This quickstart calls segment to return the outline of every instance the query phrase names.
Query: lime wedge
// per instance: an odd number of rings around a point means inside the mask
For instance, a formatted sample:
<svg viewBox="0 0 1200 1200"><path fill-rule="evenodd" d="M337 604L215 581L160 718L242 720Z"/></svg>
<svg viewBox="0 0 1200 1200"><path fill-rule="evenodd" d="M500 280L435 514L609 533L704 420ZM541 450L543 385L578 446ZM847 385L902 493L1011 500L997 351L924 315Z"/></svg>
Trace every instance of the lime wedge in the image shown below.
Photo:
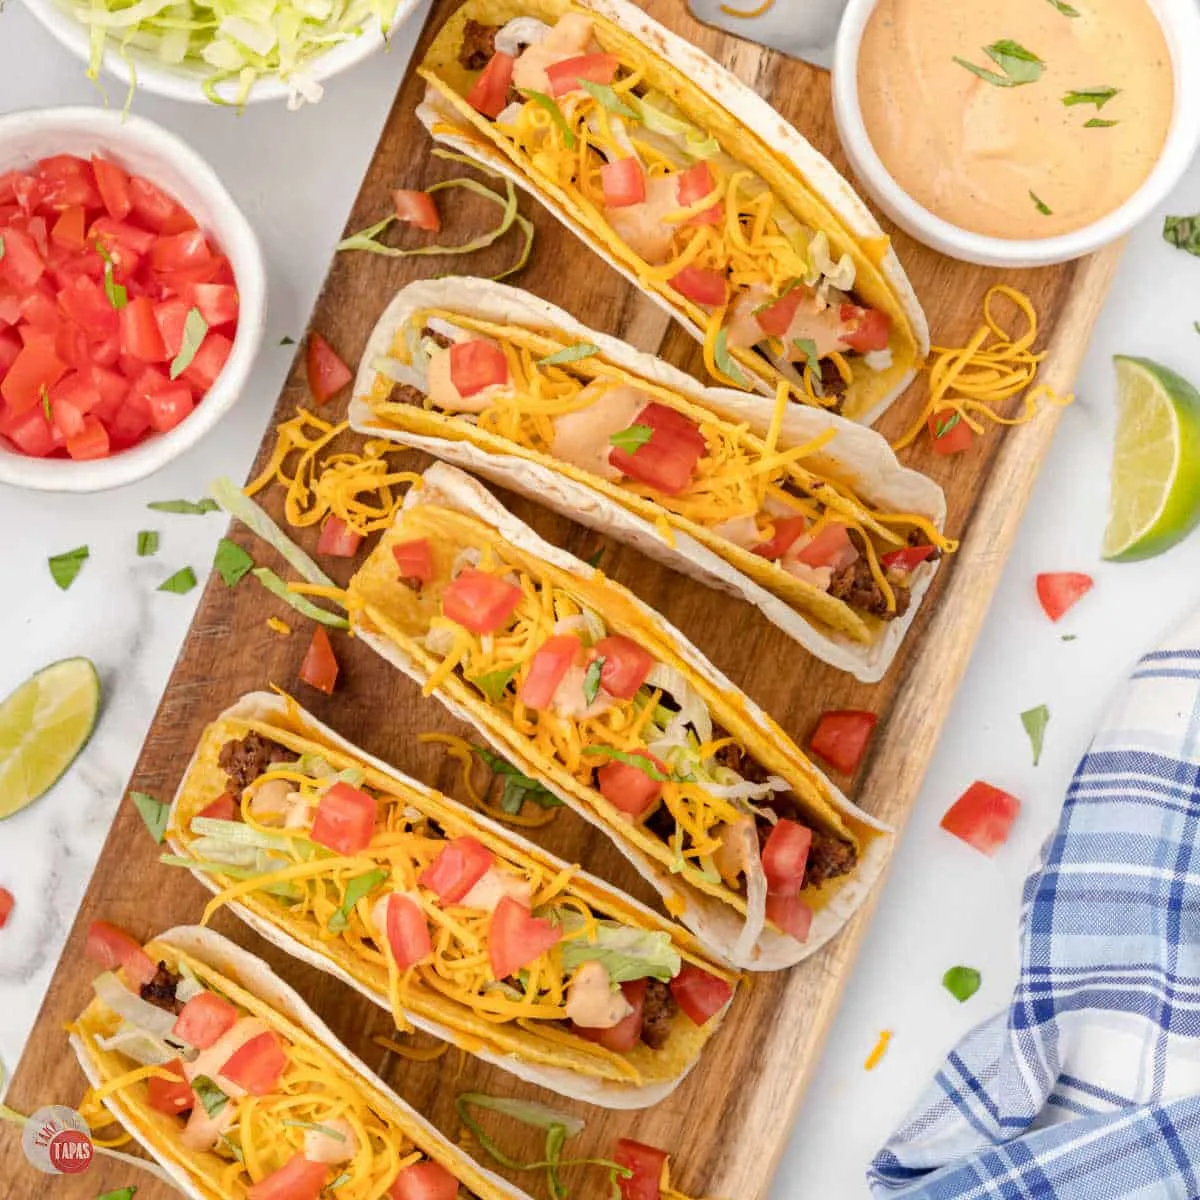
<svg viewBox="0 0 1200 1200"><path fill-rule="evenodd" d="M91 737L100 705L100 681L93 663L84 657L56 661L35 674L0 703L0 820L11 816L48 791L72 763Z"/></svg>
<svg viewBox="0 0 1200 1200"><path fill-rule="evenodd" d="M1200 394L1191 384L1167 368L1147 359L1115 356L1118 391L1118 423L1112 463L1109 518L1102 549L1104 559L1130 562L1158 555L1181 540L1200 520Z"/></svg>

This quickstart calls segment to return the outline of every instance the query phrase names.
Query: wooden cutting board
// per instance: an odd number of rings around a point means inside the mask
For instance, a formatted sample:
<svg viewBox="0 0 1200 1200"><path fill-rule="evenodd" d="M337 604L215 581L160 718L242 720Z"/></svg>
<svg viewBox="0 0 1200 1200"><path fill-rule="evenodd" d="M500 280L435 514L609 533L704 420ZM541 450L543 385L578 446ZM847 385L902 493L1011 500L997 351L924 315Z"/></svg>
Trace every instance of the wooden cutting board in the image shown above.
<svg viewBox="0 0 1200 1200"><path fill-rule="evenodd" d="M1052 408L1026 427L992 432L968 453L946 459L932 455L926 438L904 458L946 486L950 531L963 537L962 548L943 568L885 682L867 687L813 660L754 611L612 543L604 543L603 567L674 621L801 743L825 708L871 709L881 718L869 759L849 790L862 806L900 829L912 805L1057 421ZM559 1101L454 1051L426 1065L396 1058L370 1041L392 1030L388 1015L327 977L286 958L224 913L214 925L264 957L301 991L347 1043L454 1138L460 1135L453 1097L463 1090L530 1095L584 1115L588 1129L569 1147L573 1154L603 1154L617 1136L629 1135L672 1150L677 1185L694 1195L746 1200L765 1195L870 916L870 902L830 946L791 972L750 979L699 1067L669 1100L644 1113L613 1114ZM129 786L169 799L205 723L246 691L274 683L293 690L322 721L418 777L461 797L457 767L416 736L427 730L465 731L396 671L344 634L334 638L343 673L335 697L326 698L295 682L310 630L248 578L231 591L216 575L210 580ZM83 936L91 919L105 917L142 936L198 919L207 895L186 873L165 866L128 800L119 811L7 1101L19 1110L79 1101L84 1084L62 1028L85 1006L94 972L82 959ZM532 261L515 282L703 377L700 351L658 308L597 260L533 201L521 198L538 231ZM388 298L409 280L452 271L491 274L510 264L517 250L512 237L471 257L388 259L358 254L336 256L312 324L351 362ZM642 7L729 67L842 166L824 71L695 23L674 0L651 0ZM1068 391L1120 252L1114 247L1090 259L1052 269L1008 273L1002 279L1030 294L1043 321L1044 383ZM357 230L387 214L394 187L422 188L465 171L430 156L430 142L412 114L423 88L411 70L395 103L347 226ZM1001 274L950 261L896 234L896 246L928 315L935 343L958 344L977 326L983 295ZM40 1176L25 1163L13 1126L0 1127L0 1188L9 1200L92 1198L110 1188L137 1183L139 1200L158 1200L170 1190L128 1168L103 1161L78 1178ZM621 857L590 826L562 810L542 839L555 851L653 901ZM523 500L512 506L544 536L587 558L603 539ZM447 240L464 240L494 225L495 208L456 192L443 204ZM897 436L924 403L920 380L882 423L885 435ZM542 1149L535 1133L507 1124L497 1129L514 1157L534 1160ZM275 415L282 419L308 401L299 354ZM606 1196L604 1176L568 1174L581 1198ZM264 563L283 569L271 553L238 528L231 534ZM457 0L439 0L420 43L423 49ZM285 615L298 629L282 638L264 624L270 615ZM532 1194L545 1195L540 1176L516 1176ZM324 564L344 584L351 564ZM269 428L257 459L261 467L275 436ZM279 494L267 494L267 505L279 517ZM313 551L315 533L297 540Z"/></svg>

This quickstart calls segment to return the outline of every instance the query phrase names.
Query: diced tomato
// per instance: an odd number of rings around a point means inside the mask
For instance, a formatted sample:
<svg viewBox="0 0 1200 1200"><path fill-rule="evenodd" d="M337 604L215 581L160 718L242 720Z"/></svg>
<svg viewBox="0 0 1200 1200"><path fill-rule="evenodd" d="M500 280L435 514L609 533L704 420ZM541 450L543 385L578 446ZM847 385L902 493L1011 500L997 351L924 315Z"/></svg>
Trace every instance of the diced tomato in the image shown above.
<svg viewBox="0 0 1200 1200"><path fill-rule="evenodd" d="M772 894L767 896L766 907L766 918L776 926L799 942L804 943L808 938L813 918L813 910L798 896Z"/></svg>
<svg viewBox="0 0 1200 1200"><path fill-rule="evenodd" d="M521 588L501 578L473 568L465 568L446 588L442 597L443 614L472 632L483 634L495 632L506 625L522 596Z"/></svg>
<svg viewBox="0 0 1200 1200"><path fill-rule="evenodd" d="M310 835L312 840L342 855L353 855L365 849L370 843L374 834L377 816L377 803L371 795L340 780L329 788L320 799Z"/></svg>
<svg viewBox="0 0 1200 1200"><path fill-rule="evenodd" d="M670 981L669 986L672 994L680 1008L691 1021L698 1026L703 1026L728 1003L733 993L733 985L690 963L685 963L676 977Z"/></svg>
<svg viewBox="0 0 1200 1200"><path fill-rule="evenodd" d="M1012 825L1020 810L1020 800L985 782L976 781L959 797L939 821L942 828L982 853L991 857L1006 841Z"/></svg>
<svg viewBox="0 0 1200 1200"><path fill-rule="evenodd" d="M973 431L955 410L946 409L930 414L927 424L934 452L944 457L965 451L972 445Z"/></svg>
<svg viewBox="0 0 1200 1200"><path fill-rule="evenodd" d="M472 396L488 387L506 383L508 379L508 364L503 351L493 342L483 339L473 339L468 341L455 343L449 347L451 381L461 397Z"/></svg>
<svg viewBox="0 0 1200 1200"><path fill-rule="evenodd" d="M1039 573L1036 578L1037 595L1045 613L1051 621L1056 622L1080 599L1094 586L1094 580L1087 574L1075 572Z"/></svg>
<svg viewBox="0 0 1200 1200"><path fill-rule="evenodd" d="M80 326L90 339L97 340L118 334L119 324L118 314L109 301L102 286L88 277L78 277L60 291L57 302L66 315Z"/></svg>
<svg viewBox="0 0 1200 1200"><path fill-rule="evenodd" d="M309 388L317 405L324 404L351 382L353 375L349 368L320 334L313 332L308 337L306 365Z"/></svg>
<svg viewBox="0 0 1200 1200"><path fill-rule="evenodd" d="M707 444L698 427L687 417L663 405L652 403L640 411L633 422L634 426L648 426L652 431L648 440L629 453L615 444L609 451L609 463L624 474L668 494L677 494L689 485L699 459L707 452Z"/></svg>
<svg viewBox="0 0 1200 1200"><path fill-rule="evenodd" d="M631 820L635 820L645 814L662 795L663 781L652 777L647 771L614 758L599 768L596 775L597 787L605 799ZM646 751L636 750L630 752L631 757L644 759L662 775L668 774L668 769L662 762Z"/></svg>
<svg viewBox="0 0 1200 1200"><path fill-rule="evenodd" d="M22 452L33 457L44 457L50 454L56 447L52 430L39 405L18 414L11 411L0 411L0 433L6 437Z"/></svg>
<svg viewBox="0 0 1200 1200"><path fill-rule="evenodd" d="M287 1064L287 1054L277 1034L272 1031L265 1031L249 1040L236 1050L219 1070L219 1074L252 1094L261 1096L272 1091Z"/></svg>
<svg viewBox="0 0 1200 1200"><path fill-rule="evenodd" d="M207 989L194 994L184 1005L172 1029L172 1034L182 1041L202 1050L212 1045L238 1021L238 1010L230 1001Z"/></svg>
<svg viewBox="0 0 1200 1200"><path fill-rule="evenodd" d="M843 323L849 323L849 330L841 332L840 339L851 349L864 353L886 349L889 343L891 322L888 315L881 310L844 304L840 307L840 317Z"/></svg>
<svg viewBox="0 0 1200 1200"><path fill-rule="evenodd" d="M302 1151L298 1151L281 1167L247 1189L246 1200L318 1200L328 1180L331 1169L329 1165L308 1160Z"/></svg>
<svg viewBox="0 0 1200 1200"><path fill-rule="evenodd" d="M153 1110L174 1116L180 1116L193 1108L196 1101L184 1071L182 1061L177 1058L165 1064L163 1069L171 1073L175 1077L170 1080L152 1076L147 1080L148 1092L148 1103Z"/></svg>
<svg viewBox="0 0 1200 1200"><path fill-rule="evenodd" d="M392 549L402 579L412 579L426 584L433 579L433 566L431 548L427 539L421 538L394 544Z"/></svg>
<svg viewBox="0 0 1200 1200"><path fill-rule="evenodd" d="M20 207L26 214L30 214L45 201L47 190L46 184L41 180L26 174L18 174L14 186L15 199Z"/></svg>
<svg viewBox="0 0 1200 1200"><path fill-rule="evenodd" d="M847 526L830 520L811 541L796 552L795 557L797 561L814 568L827 567L837 570L854 562L857 557L857 552L850 539Z"/></svg>
<svg viewBox="0 0 1200 1200"><path fill-rule="evenodd" d="M154 306L147 297L133 297L118 313L120 333L121 352L144 363L164 362L170 357L155 317Z"/></svg>
<svg viewBox="0 0 1200 1200"><path fill-rule="evenodd" d="M128 381L120 374L103 366L93 365L88 372L89 377L99 396L99 400L92 412L107 425L124 403L130 389Z"/></svg>
<svg viewBox="0 0 1200 1200"><path fill-rule="evenodd" d="M496 51L468 92L466 98L468 104L484 116L494 120L507 105L508 91L512 81L516 58Z"/></svg>
<svg viewBox="0 0 1200 1200"><path fill-rule="evenodd" d="M632 1011L614 1026L607 1028L589 1028L573 1025L572 1031L587 1040L618 1053L627 1053L639 1044L644 1023L644 1006L648 980L642 978L620 984L626 1002L631 1006Z"/></svg>
<svg viewBox="0 0 1200 1200"><path fill-rule="evenodd" d="M229 792L225 792L196 815L201 818L230 821L236 820L237 804L233 795Z"/></svg>
<svg viewBox="0 0 1200 1200"><path fill-rule="evenodd" d="M41 278L45 270L45 260L31 236L15 227L9 226L3 232L5 252L0 262L0 279L22 292L34 286Z"/></svg>
<svg viewBox="0 0 1200 1200"><path fill-rule="evenodd" d="M402 1169L386 1194L392 1200L455 1200L459 1195L459 1183L456 1177L440 1164L427 1159Z"/></svg>
<svg viewBox="0 0 1200 1200"><path fill-rule="evenodd" d="M0 330L0 377L9 370L21 351L22 344L18 335L11 330Z"/></svg>
<svg viewBox="0 0 1200 1200"><path fill-rule="evenodd" d="M670 286L686 298L701 306L710 307L718 307L725 304L728 298L727 278L724 272L716 269L704 268L688 265L670 279Z"/></svg>
<svg viewBox="0 0 1200 1200"><path fill-rule="evenodd" d="M632 699L645 680L656 660L650 653L631 639L622 635L608 635L597 642L594 647L595 654L604 658L600 678L602 687L612 696L619 699Z"/></svg>
<svg viewBox="0 0 1200 1200"><path fill-rule="evenodd" d="M633 1172L629 1178L619 1177L618 1182L621 1200L659 1200L661 1175L668 1158L667 1152L630 1139L623 1138L616 1141L613 1157L618 1164Z"/></svg>
<svg viewBox="0 0 1200 1200"><path fill-rule="evenodd" d="M24 297L21 304L21 314L25 321L37 330L55 336L61 323L61 319L57 305L50 289L39 286Z"/></svg>
<svg viewBox="0 0 1200 1200"><path fill-rule="evenodd" d="M148 397L151 427L158 432L166 432L173 428L191 413L194 407L194 400L191 389L185 384L180 382L166 389L154 393Z"/></svg>
<svg viewBox="0 0 1200 1200"><path fill-rule="evenodd" d="M130 983L137 988L153 979L157 969L156 965L144 951L138 942L118 927L102 920L95 920L90 925L86 936L85 953L87 957L107 970L113 971L122 967Z"/></svg>
<svg viewBox="0 0 1200 1200"><path fill-rule="evenodd" d="M317 546L317 553L338 557L350 558L356 554L364 536L350 528L344 520L334 515L330 515L322 527Z"/></svg>
<svg viewBox="0 0 1200 1200"><path fill-rule="evenodd" d="M858 769L878 718L871 712L849 710L839 710L823 713L809 743L812 751L836 769L851 775Z"/></svg>
<svg viewBox="0 0 1200 1200"><path fill-rule="evenodd" d="M531 659L528 671L518 691L518 700L528 708L539 709L548 707L568 670L580 656L582 651L582 641L577 635L568 634L552 636L541 645Z"/></svg>
<svg viewBox="0 0 1200 1200"><path fill-rule="evenodd" d="M441 228L441 221L434 197L428 191L407 189L394 189L392 195L395 213L400 220L420 229L437 233Z"/></svg>
<svg viewBox="0 0 1200 1200"><path fill-rule="evenodd" d="M434 892L444 905L458 904L485 874L495 861L494 854L475 838L468 835L450 839L437 856L418 876L418 883Z"/></svg>
<svg viewBox="0 0 1200 1200"><path fill-rule="evenodd" d="M314 629L313 635L299 671L299 679L327 695L333 694L339 671L339 665L324 627L318 624Z"/></svg>
<svg viewBox="0 0 1200 1200"><path fill-rule="evenodd" d="M110 160L98 155L93 155L91 161L100 197L109 216L117 221L124 221L132 209L132 202L130 194L129 177L122 168Z"/></svg>
<svg viewBox="0 0 1200 1200"><path fill-rule="evenodd" d="M713 192L716 186L710 167L706 161L700 160L678 174L677 195L681 208L689 207L701 201ZM723 204L716 203L692 217L685 223L689 225L710 225L720 223L723 218Z"/></svg>
<svg viewBox="0 0 1200 1200"><path fill-rule="evenodd" d="M398 969L405 970L427 958L433 952L428 921L420 906L411 898L394 892L388 897L386 913L386 934L390 948Z"/></svg>
<svg viewBox="0 0 1200 1200"><path fill-rule="evenodd" d="M43 336L28 340L0 384L0 394L16 414L39 405L44 391L49 391L66 372L67 367L58 357L52 339Z"/></svg>
<svg viewBox="0 0 1200 1200"><path fill-rule="evenodd" d="M80 408L68 400L57 400L50 395L49 402L54 429L65 439L69 440L81 434L84 429L84 415ZM67 376L68 381L73 376ZM107 435L104 440L107 444Z"/></svg>
<svg viewBox="0 0 1200 1200"><path fill-rule="evenodd" d="M64 210L52 227L50 235L52 242L66 249L83 251L85 244L85 211L82 206L74 206Z"/></svg>
<svg viewBox="0 0 1200 1200"><path fill-rule="evenodd" d="M101 217L93 222L89 232L89 240L94 241L99 240L112 252L122 245L140 258L149 252L155 241L155 235L130 223L105 217Z"/></svg>
<svg viewBox="0 0 1200 1200"><path fill-rule="evenodd" d="M155 321L165 348L164 360L173 360L179 353L182 347L189 307L183 299L177 297L162 301L153 306Z"/></svg>
<svg viewBox="0 0 1200 1200"><path fill-rule="evenodd" d="M884 554L880 556L880 562L885 570L896 570L907 574L913 571L934 553L933 545L926 545L906 546Z"/></svg>
<svg viewBox="0 0 1200 1200"><path fill-rule="evenodd" d="M807 520L802 514L791 517L776 517L772 519L774 530L773 536L765 542L760 543L752 548L753 553L770 560L782 558L794 543L807 529Z"/></svg>
<svg viewBox="0 0 1200 1200"><path fill-rule="evenodd" d="M600 169L601 183L603 191L604 203L607 208L620 208L644 202L646 195L645 175L640 162L636 157L631 156L603 164Z"/></svg>
<svg viewBox="0 0 1200 1200"><path fill-rule="evenodd" d="M82 427L77 433L67 436L66 449L70 458L79 461L96 459L106 457L110 450L110 438L106 429L97 417L88 414L83 419Z"/></svg>
<svg viewBox="0 0 1200 1200"><path fill-rule="evenodd" d="M129 396L138 402L138 406L149 415L149 397L157 393L162 392L173 386L167 375L156 367L147 366L136 371L131 383ZM131 361L130 366L131 370L136 369L136 361Z"/></svg>
<svg viewBox="0 0 1200 1200"><path fill-rule="evenodd" d="M74 206L93 208L99 207L101 202L99 194L94 184L91 166L86 160L67 154L60 154L41 160L35 169L38 178L45 188L42 204L57 211Z"/></svg>
<svg viewBox="0 0 1200 1200"><path fill-rule="evenodd" d="M187 309L196 308L210 328L235 323L239 314L239 295L236 287L232 284L202 282L186 284L181 295Z"/></svg>
<svg viewBox="0 0 1200 1200"><path fill-rule="evenodd" d="M569 58L550 65L546 68L546 75L550 85L550 94L557 98L580 87L580 80L602 85L610 85L615 77L618 66L618 59L616 55L604 53L592 53Z"/></svg>
<svg viewBox="0 0 1200 1200"><path fill-rule="evenodd" d="M561 940L563 932L548 920L533 917L529 910L516 900L506 894L498 903L492 917L489 929L489 957L495 980L505 980L531 964Z"/></svg>
<svg viewBox="0 0 1200 1200"><path fill-rule="evenodd" d="M125 404L121 407L107 426L110 436L111 445L114 450L122 449L137 443L150 428L148 406L144 400L134 396L131 392Z"/></svg>
<svg viewBox="0 0 1200 1200"><path fill-rule="evenodd" d="M153 270L160 273L171 273L195 268L208 263L212 257L212 252L203 233L197 229L191 229L184 232L158 238L150 249L150 265Z"/></svg>
<svg viewBox="0 0 1200 1200"><path fill-rule="evenodd" d="M154 184L143 177L135 175L129 179L129 188L133 215L143 226L157 233L161 233L168 222L175 214L177 206L174 200Z"/></svg>
<svg viewBox="0 0 1200 1200"><path fill-rule="evenodd" d="M209 330L189 366L184 370L182 378L202 394L211 390L224 367L234 344L229 338L218 332Z"/></svg>
<svg viewBox="0 0 1200 1200"><path fill-rule="evenodd" d="M797 895L802 888L807 861L812 840L812 830L795 821L781 817L773 827L762 850L762 862L770 894Z"/></svg>
<svg viewBox="0 0 1200 1200"><path fill-rule="evenodd" d="M15 901L13 895L8 889L0 887L0 930L5 926L13 909Z"/></svg>
<svg viewBox="0 0 1200 1200"><path fill-rule="evenodd" d="M793 288L779 298L755 314L755 319L765 334L775 337L785 337L791 325L800 302L805 294L798 288Z"/></svg>

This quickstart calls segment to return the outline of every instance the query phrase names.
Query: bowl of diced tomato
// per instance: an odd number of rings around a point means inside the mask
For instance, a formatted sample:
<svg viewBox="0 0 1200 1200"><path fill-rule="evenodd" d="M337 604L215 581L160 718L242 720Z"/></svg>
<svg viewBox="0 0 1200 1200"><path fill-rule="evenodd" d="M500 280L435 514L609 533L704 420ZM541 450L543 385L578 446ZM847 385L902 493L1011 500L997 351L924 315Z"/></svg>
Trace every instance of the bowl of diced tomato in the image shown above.
<svg viewBox="0 0 1200 1200"><path fill-rule="evenodd" d="M262 340L265 315L265 272L261 250L248 222L209 165L177 137L145 119L87 107L16 112L0 118L0 482L36 489L85 492L120 486L145 477L188 449L210 431L239 398Z"/></svg>

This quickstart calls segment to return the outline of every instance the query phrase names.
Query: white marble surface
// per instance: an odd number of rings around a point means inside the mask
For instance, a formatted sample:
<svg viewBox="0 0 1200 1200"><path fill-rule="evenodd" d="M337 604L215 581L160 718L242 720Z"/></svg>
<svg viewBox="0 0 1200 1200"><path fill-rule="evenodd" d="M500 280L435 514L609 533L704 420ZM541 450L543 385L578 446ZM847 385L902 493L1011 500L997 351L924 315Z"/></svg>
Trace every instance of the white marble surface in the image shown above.
<svg viewBox="0 0 1200 1200"><path fill-rule="evenodd" d="M1016 973L1016 919L1022 875L1055 820L1062 792L1106 697L1139 651L1190 609L1200 577L1200 537L1148 564L1109 567L1098 562L1113 414L1112 352L1149 354L1200 381L1200 263L1162 244L1159 214L1134 235L1079 380L1079 402L1067 413L888 881L817 1076L779 1170L776 1198L863 1196L863 1167L957 1036L1005 1002ZM167 516L146 511L147 500L198 496L216 472L243 475L292 353L276 346L280 336L299 334L401 74L410 43L401 35L392 51L333 84L322 104L299 115L257 107L242 116L138 97L138 109L187 137L217 168L256 226L269 259L272 313L262 359L240 409L190 456L143 485L98 497L55 497L0 490L6 540L0 608L0 696L48 661L78 653L93 657L103 676L107 703L96 736L72 772L50 795L0 827L0 883L16 895L16 911L0 938L0 1057L11 1068L17 1061L123 786L201 591L180 598L153 590L164 576L188 563L202 575L224 524L220 517ZM18 5L0 15L0 109L100 100L80 71ZM942 834L936 823L949 803L975 778L985 778L1021 796L1026 805L1010 844L991 862ZM1045 621L1033 594L1035 572L1078 568L1096 574L1097 588L1059 627ZM88 543L92 554L69 593L57 591L46 568L47 555ZM1053 711L1042 764L1034 769L1018 713L1044 701ZM981 993L961 1007L939 987L943 970L961 962L981 969ZM1177 213L1200 210L1200 168L1194 169L1164 208ZM876 1071L863 1072L863 1060L883 1027L896 1031L890 1052ZM137 530L152 528L163 535L159 556L139 561L134 551Z"/></svg>

